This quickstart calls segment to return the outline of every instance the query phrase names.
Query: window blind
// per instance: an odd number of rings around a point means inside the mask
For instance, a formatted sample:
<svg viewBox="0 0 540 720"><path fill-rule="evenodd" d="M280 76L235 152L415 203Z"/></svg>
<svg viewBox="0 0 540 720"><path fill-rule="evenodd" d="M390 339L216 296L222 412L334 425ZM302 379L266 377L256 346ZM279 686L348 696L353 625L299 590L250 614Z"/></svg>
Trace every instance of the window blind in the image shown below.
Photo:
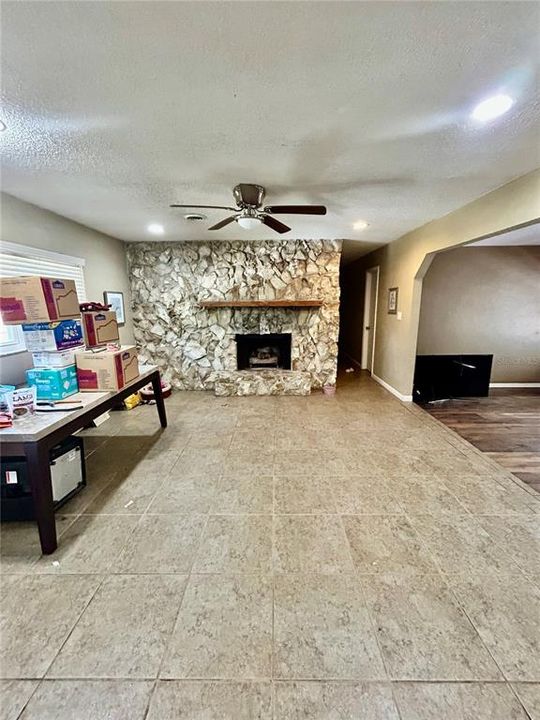
<svg viewBox="0 0 540 720"><path fill-rule="evenodd" d="M3 243L0 247L0 277L31 276L53 277L74 280L76 286L79 303L87 300L84 275L84 259L64 255L44 250L8 243ZM20 326L3 326L0 319L0 356L25 351L23 336Z"/></svg>
<svg viewBox="0 0 540 720"><path fill-rule="evenodd" d="M4 277L25 276L32 276L55 277L65 279L71 279L75 281L79 302L85 302L87 298L84 277L84 261L74 257L70 262L68 256L37 250L33 253L33 249L21 247L21 251L8 249L3 245L0 250L0 276Z"/></svg>

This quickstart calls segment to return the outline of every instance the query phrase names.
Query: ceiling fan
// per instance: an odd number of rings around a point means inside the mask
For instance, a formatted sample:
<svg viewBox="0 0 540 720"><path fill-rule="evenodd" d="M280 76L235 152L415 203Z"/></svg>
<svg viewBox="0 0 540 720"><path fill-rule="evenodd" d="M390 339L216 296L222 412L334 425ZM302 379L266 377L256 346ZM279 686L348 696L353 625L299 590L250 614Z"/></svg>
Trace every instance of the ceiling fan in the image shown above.
<svg viewBox="0 0 540 720"><path fill-rule="evenodd" d="M242 183L234 187L233 194L238 207L171 204L171 208L186 208L219 209L234 211L235 214L228 217L212 226L208 230L219 230L235 220L243 229L253 229L263 223L278 233L285 233L292 229L272 216L276 214L295 214L326 215L326 207L317 205L286 205L262 206L265 195L265 188L259 185Z"/></svg>

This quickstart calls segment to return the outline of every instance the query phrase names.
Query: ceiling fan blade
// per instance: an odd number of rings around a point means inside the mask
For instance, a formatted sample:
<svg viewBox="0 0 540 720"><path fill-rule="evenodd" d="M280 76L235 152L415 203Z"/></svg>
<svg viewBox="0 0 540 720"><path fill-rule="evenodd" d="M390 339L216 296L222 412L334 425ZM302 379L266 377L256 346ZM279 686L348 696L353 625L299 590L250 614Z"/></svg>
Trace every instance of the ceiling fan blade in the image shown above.
<svg viewBox="0 0 540 720"><path fill-rule="evenodd" d="M235 215L227 218L217 223L209 228L207 229L210 230L218 230L232 222L236 219Z"/></svg>
<svg viewBox="0 0 540 720"><path fill-rule="evenodd" d="M321 215L325 215L327 211L326 206L308 205L277 205L275 206L269 206L264 208L264 212L276 214L282 213L283 214L300 214Z"/></svg>
<svg viewBox="0 0 540 720"><path fill-rule="evenodd" d="M268 226L272 229L279 233L285 233L291 230L291 228L282 223L276 219L268 215L261 215L260 217L262 222Z"/></svg>
<svg viewBox="0 0 540 720"><path fill-rule="evenodd" d="M168 207L175 208L184 208L191 209L195 208L202 209L221 209L233 211L237 211L237 208L230 207L226 206L216 206L194 205L172 204Z"/></svg>

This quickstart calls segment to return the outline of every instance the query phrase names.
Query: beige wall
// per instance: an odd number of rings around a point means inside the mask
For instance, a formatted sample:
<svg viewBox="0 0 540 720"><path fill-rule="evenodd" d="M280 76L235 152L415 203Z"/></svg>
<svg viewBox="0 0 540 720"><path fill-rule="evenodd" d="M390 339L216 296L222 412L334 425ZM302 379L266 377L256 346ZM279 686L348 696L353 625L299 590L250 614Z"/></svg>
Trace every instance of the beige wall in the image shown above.
<svg viewBox="0 0 540 720"><path fill-rule="evenodd" d="M492 374L492 382L540 382L540 247L488 247L460 248L440 253L434 259L423 281L422 297L418 338L418 354L486 353L494 355Z"/></svg>
<svg viewBox="0 0 540 720"><path fill-rule="evenodd" d="M86 259L85 278L88 300L103 301L103 290L118 290L123 292L126 309L126 325L120 329L122 342L133 342L133 332L131 312L131 297L124 244L119 240L105 235L38 207L24 202L6 194L1 194L1 240L79 257ZM24 370L31 365L30 356L26 353L2 357L0 364L0 382L24 382Z"/></svg>
<svg viewBox="0 0 540 720"><path fill-rule="evenodd" d="M367 268L380 265L379 299L374 374L403 395L411 396L412 389L422 286L422 276L429 265L429 261L433 253L540 219L540 169L514 181L441 218L430 223L369 254L350 266L344 274L345 283L360 282L360 278ZM399 300L398 309L402 314L402 320L387 313L387 294L389 287L399 287ZM359 322L353 324L354 332L362 334L362 308L358 307ZM348 339L346 345L353 346L352 340Z"/></svg>

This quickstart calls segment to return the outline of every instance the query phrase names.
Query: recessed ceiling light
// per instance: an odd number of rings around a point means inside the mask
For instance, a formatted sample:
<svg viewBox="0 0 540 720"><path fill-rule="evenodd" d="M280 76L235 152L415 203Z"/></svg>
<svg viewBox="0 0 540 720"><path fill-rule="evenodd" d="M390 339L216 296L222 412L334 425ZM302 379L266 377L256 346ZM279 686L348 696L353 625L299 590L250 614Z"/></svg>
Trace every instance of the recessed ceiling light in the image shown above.
<svg viewBox="0 0 540 720"><path fill-rule="evenodd" d="M147 230L150 234L157 235L163 235L165 231L163 225L156 223L152 223L147 226Z"/></svg>
<svg viewBox="0 0 540 720"><path fill-rule="evenodd" d="M7 128L6 124L1 120L0 121L0 132L2 132L6 130Z"/></svg>
<svg viewBox="0 0 540 720"><path fill-rule="evenodd" d="M484 122L494 119L504 114L511 108L514 103L513 99L507 95L503 94L499 94L486 99L478 104L474 109L471 116L477 121Z"/></svg>
<svg viewBox="0 0 540 720"><path fill-rule="evenodd" d="M365 229L368 227L368 223L366 221L362 220L358 220L353 224L353 228L360 231Z"/></svg>

